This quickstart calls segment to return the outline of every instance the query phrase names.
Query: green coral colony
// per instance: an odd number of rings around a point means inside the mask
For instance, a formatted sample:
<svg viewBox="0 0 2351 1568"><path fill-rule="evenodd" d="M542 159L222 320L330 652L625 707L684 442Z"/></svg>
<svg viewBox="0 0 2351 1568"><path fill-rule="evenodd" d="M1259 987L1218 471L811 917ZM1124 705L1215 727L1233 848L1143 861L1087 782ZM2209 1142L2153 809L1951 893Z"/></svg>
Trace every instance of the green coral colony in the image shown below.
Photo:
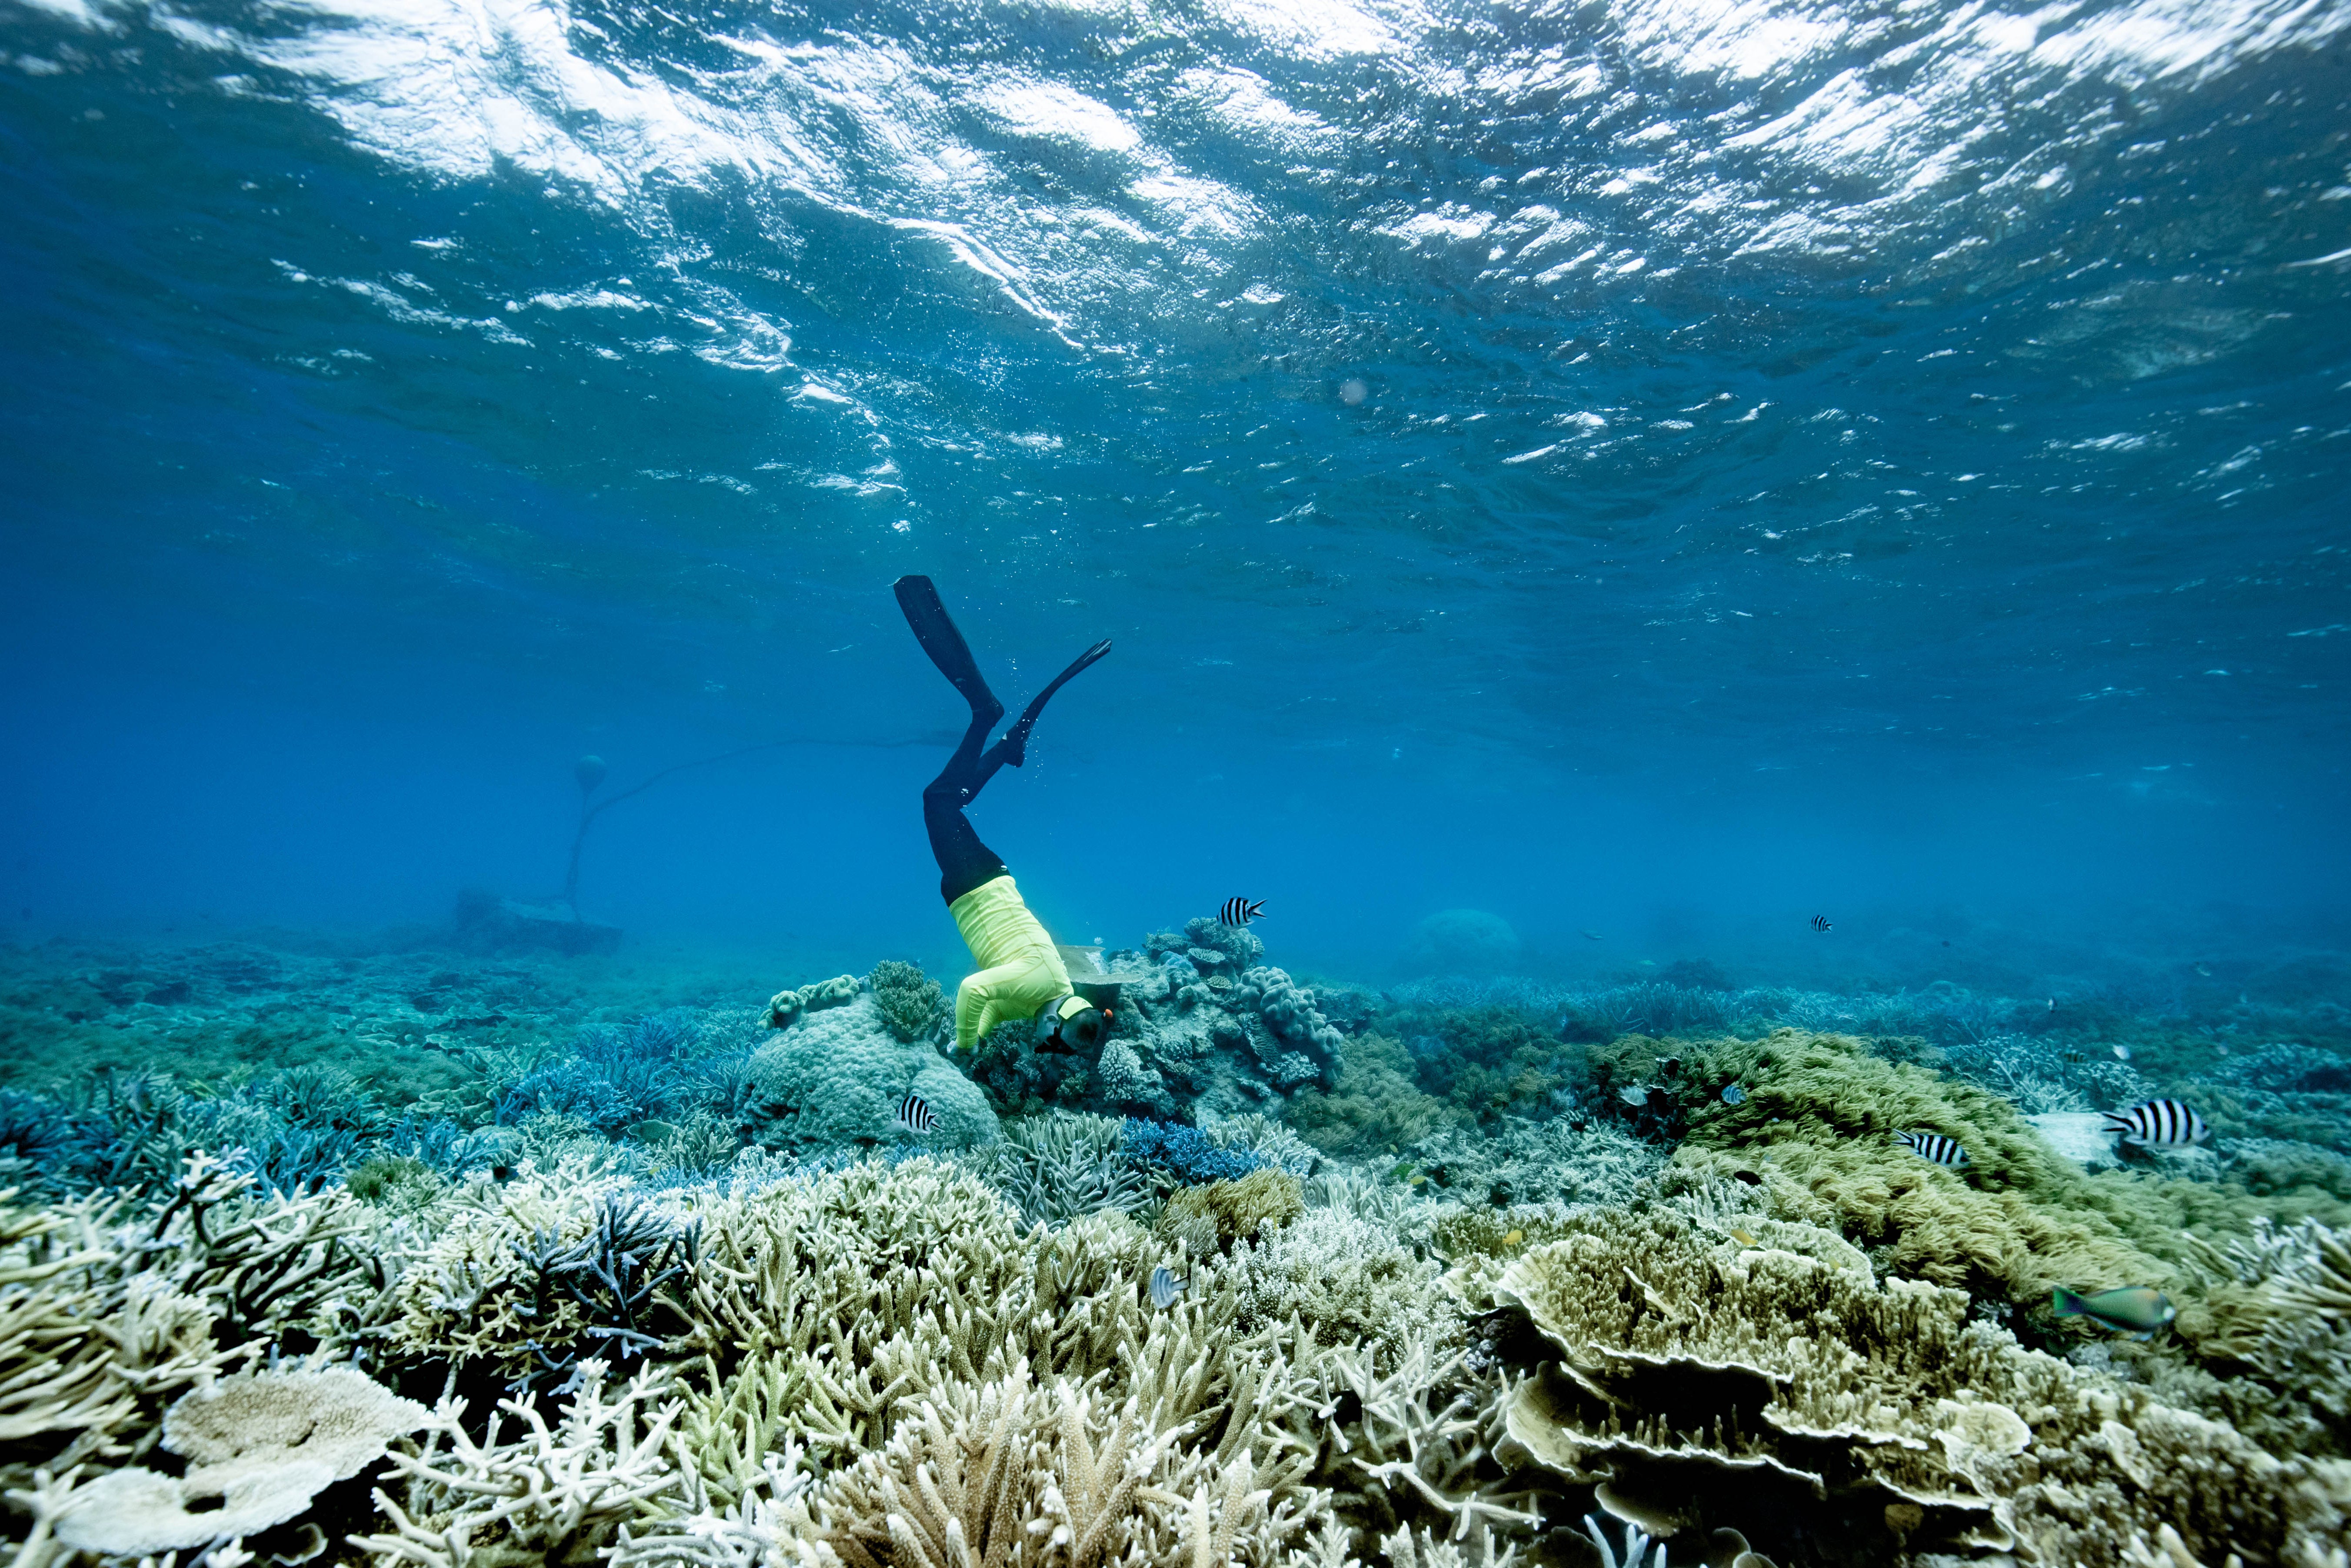
<svg viewBox="0 0 2351 1568"><path fill-rule="evenodd" d="M948 997L911 963L792 986L760 1008L720 977L673 979L653 1012L610 958L319 957L227 945L172 955L2 953L13 1077L0 1091L0 1469L15 1568L104 1564L921 1568L1458 1568L1616 1563L2342 1568L2351 1505L2351 1183L2339 1010L2241 1017L2224 1072L2147 1021L2074 1017L1949 988L1886 997L1737 990L1700 964L1612 988L1426 981L1389 990L1300 982L1247 930L1203 918L1102 959L1119 991L1109 1034L1089 1052L1008 1024L958 1057ZM2125 1147L2094 1125L2160 1095L2199 1107L2208 1145Z"/></svg>

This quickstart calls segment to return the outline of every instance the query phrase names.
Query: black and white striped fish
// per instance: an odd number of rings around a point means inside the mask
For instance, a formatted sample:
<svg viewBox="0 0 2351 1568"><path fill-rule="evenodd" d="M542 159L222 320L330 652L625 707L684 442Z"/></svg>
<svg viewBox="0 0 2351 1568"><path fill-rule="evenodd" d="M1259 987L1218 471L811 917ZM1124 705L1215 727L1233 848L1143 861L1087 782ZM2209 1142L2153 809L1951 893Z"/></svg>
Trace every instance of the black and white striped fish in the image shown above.
<svg viewBox="0 0 2351 1568"><path fill-rule="evenodd" d="M1894 1135L1922 1157L1935 1164L1951 1167L1964 1166L1970 1163L1965 1150L1956 1139L1935 1133L1898 1131Z"/></svg>
<svg viewBox="0 0 2351 1568"><path fill-rule="evenodd" d="M1811 928L1819 933L1826 933L1833 929L1832 924L1824 915L1816 915L1810 922Z"/></svg>
<svg viewBox="0 0 2351 1568"><path fill-rule="evenodd" d="M2205 1141L2211 1134L2209 1126L2193 1108L2177 1099L2158 1099L2142 1103L2123 1113L2106 1113L2104 1132L2120 1134L2124 1142L2155 1147L2189 1147Z"/></svg>
<svg viewBox="0 0 2351 1568"><path fill-rule="evenodd" d="M1241 896L1236 896L1226 901L1221 907L1219 918L1223 925L1237 926L1246 926L1254 919L1263 915L1263 900L1252 901Z"/></svg>
<svg viewBox="0 0 2351 1568"><path fill-rule="evenodd" d="M1188 1280L1176 1278L1168 1268L1163 1265L1155 1267L1150 1278L1149 1290L1151 1301L1155 1308L1165 1310L1172 1306L1188 1285Z"/></svg>
<svg viewBox="0 0 2351 1568"><path fill-rule="evenodd" d="M935 1127L937 1119L934 1111L920 1095L909 1092L898 1105L893 1119L894 1124L919 1134L929 1134Z"/></svg>

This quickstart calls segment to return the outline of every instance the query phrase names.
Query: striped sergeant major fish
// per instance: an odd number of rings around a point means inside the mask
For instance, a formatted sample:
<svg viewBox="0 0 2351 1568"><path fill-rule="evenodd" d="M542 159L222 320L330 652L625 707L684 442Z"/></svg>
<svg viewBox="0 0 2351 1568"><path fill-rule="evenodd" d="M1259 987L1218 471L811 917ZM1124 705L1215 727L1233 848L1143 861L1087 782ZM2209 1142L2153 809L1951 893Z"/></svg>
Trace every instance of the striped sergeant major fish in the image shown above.
<svg viewBox="0 0 2351 1568"><path fill-rule="evenodd" d="M927 1135L936 1127L936 1114L920 1095L909 1092L899 1103L892 1119L895 1124L921 1135Z"/></svg>
<svg viewBox="0 0 2351 1568"><path fill-rule="evenodd" d="M2210 1127L2194 1109L2179 1100L2168 1098L2147 1101L2121 1113L2106 1113L2104 1132L2120 1134L2124 1142L2146 1146L2178 1148L2194 1146L2210 1136Z"/></svg>
<svg viewBox="0 0 2351 1568"><path fill-rule="evenodd" d="M1172 1306L1188 1285L1188 1279L1176 1278L1166 1266L1155 1266L1150 1277L1149 1287L1150 1298L1155 1308L1164 1311Z"/></svg>
<svg viewBox="0 0 2351 1568"><path fill-rule="evenodd" d="M1251 901L1240 895L1226 900L1221 907L1219 917L1221 923L1228 925L1246 927L1253 919L1263 916L1263 900Z"/></svg>
<svg viewBox="0 0 2351 1568"><path fill-rule="evenodd" d="M1963 1146L1955 1139L1935 1133L1899 1131L1894 1135L1919 1155L1932 1163L1954 1168L1968 1166L1969 1160Z"/></svg>
<svg viewBox="0 0 2351 1568"><path fill-rule="evenodd" d="M1815 915L1809 923L1812 929L1816 932L1825 934L1833 929L1832 924L1824 915Z"/></svg>

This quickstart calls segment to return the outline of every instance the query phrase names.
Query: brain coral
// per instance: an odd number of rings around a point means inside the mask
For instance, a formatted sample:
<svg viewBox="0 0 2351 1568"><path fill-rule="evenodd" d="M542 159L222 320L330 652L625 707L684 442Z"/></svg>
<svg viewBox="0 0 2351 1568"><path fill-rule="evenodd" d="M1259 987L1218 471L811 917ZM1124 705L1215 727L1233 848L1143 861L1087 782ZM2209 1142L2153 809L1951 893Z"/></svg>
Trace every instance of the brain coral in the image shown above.
<svg viewBox="0 0 2351 1568"><path fill-rule="evenodd" d="M888 1145L914 1137L893 1123L897 1105L909 1092L922 1096L937 1118L936 1127L920 1140L935 1146L956 1147L994 1142L999 1134L997 1120L981 1092L926 1043L908 1044L895 1039L870 994L829 1009L807 1014L751 1056L738 1108L760 1142L770 1146L793 1148Z"/></svg>

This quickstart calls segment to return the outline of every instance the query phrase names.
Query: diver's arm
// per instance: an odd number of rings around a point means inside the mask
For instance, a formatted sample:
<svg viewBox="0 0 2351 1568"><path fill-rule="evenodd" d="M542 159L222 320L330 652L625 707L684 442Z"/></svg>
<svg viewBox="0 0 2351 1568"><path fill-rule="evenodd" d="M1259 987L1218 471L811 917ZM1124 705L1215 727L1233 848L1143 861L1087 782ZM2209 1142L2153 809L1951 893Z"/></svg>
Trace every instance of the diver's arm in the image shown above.
<svg viewBox="0 0 2351 1568"><path fill-rule="evenodd" d="M958 988L956 1010L956 1049L970 1049L993 1028L1007 1020L1034 1019L1045 1006L1069 992L1069 983L1057 960L1029 956L979 971L966 977Z"/></svg>

